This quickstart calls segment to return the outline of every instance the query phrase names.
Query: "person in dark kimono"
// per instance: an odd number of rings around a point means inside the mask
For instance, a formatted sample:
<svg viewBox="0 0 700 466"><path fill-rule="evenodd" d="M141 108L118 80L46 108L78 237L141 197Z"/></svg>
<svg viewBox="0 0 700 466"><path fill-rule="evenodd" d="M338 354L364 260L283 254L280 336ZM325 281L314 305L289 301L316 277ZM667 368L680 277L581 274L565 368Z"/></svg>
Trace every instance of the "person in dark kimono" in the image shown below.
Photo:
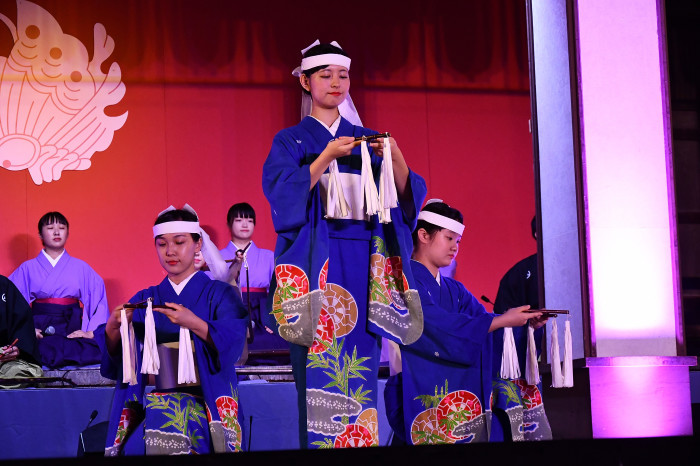
<svg viewBox="0 0 700 466"><path fill-rule="evenodd" d="M36 258L28 260L19 266L9 277L32 307L36 337L39 341L40 363L50 368L66 366L96 364L100 362L99 348L93 339L93 331L106 321L109 314L104 281L87 263L68 254L65 247L69 234L69 224L65 216L59 212L48 212L38 221L38 228L43 248Z"/></svg>
<svg viewBox="0 0 700 466"><path fill-rule="evenodd" d="M520 371L523 377L513 380L508 380L498 377L503 349L503 330L494 333L494 404L494 414L497 421L493 427L492 439L505 441L536 440L547 440L552 438L551 428L545 412L542 397L542 384L532 385L525 380L528 325L513 328L513 335ZM533 254L520 261L507 271L500 282L494 306L494 313L501 314L511 307L528 305L533 309L539 309L538 263L537 254ZM541 352L541 343L544 337L544 321L538 322L534 332L537 357ZM531 222L532 237L537 240L536 219L534 216Z"/></svg>
<svg viewBox="0 0 700 466"><path fill-rule="evenodd" d="M354 139L378 134L362 126L348 94L350 59L338 43L322 44L316 42L303 51L302 64L295 72L303 89L303 120L297 125L280 131L275 137L263 170L263 189L271 207L273 221L278 237L275 252L275 281L272 285L272 310L280 335L292 344L290 350L298 396L301 447L311 449L378 445L377 383L381 336L403 344L415 341L422 333L422 311L410 268L410 233L426 192L425 181L409 169L401 151L392 137L378 139L369 144Z"/></svg>
<svg viewBox="0 0 700 466"><path fill-rule="evenodd" d="M0 275L0 377L5 379L21 377L41 377L42 370L38 363L38 350L31 310L26 301L14 284L7 278ZM0 388L19 388L20 384L0 385Z"/></svg>
<svg viewBox="0 0 700 466"><path fill-rule="evenodd" d="M123 305L112 311L107 323L96 330L96 338L103 350L101 374L117 381L110 419L105 455L112 456L123 454L168 454L230 452L243 450L242 416L239 404L235 364L243 350L248 317L238 294L229 284L219 280L212 280L194 267L194 254L201 249L201 229L194 211L171 209L160 214L153 229L156 251L167 276L161 283L136 293L129 302L142 307ZM155 375L156 391L145 393L149 373Z"/></svg>
<svg viewBox="0 0 700 466"><path fill-rule="evenodd" d="M489 313L462 284L441 274L439 270L450 263L456 255L464 228L462 214L441 201L430 201L419 214L417 226L413 234L414 247L411 265L423 305L424 329L422 336L413 344L400 346L402 371L388 382L385 396L390 423L399 437L409 444L450 444L488 441L491 418L490 401L492 379L491 374L491 333L499 328L524 325L529 319L539 319L542 313L528 313L529 306L516 307L499 316Z"/></svg>

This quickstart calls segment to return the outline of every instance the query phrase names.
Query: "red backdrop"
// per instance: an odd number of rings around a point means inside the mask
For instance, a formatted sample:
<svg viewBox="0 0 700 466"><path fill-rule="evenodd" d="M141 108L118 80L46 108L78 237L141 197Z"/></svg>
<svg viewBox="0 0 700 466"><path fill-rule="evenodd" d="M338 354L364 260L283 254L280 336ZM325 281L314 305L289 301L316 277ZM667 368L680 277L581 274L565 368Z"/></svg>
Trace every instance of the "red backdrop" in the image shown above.
<svg viewBox="0 0 700 466"><path fill-rule="evenodd" d="M494 299L500 277L513 263L536 250L528 228L535 207L531 138L528 130L529 104L524 1L357 1L342 5L325 2L257 2L145 0L37 0L60 24L64 32L81 40L91 54L94 23L102 23L115 42L115 51L103 65L104 72L113 61L120 65L127 95L117 104L107 109L109 115L129 114L107 150L93 154L91 167L85 171L64 171L60 180L36 185L26 171L0 170L1 193L0 273L8 275L23 261L34 256L41 250L35 224L45 211L61 210L71 222L68 252L87 261L105 279L110 307L122 303L136 291L161 280L164 275L154 253L151 226L157 213L169 205L192 204L220 248L229 240L224 218L230 204L248 200L259 214L255 243L274 250L275 235L261 187L261 169L275 132L299 121L300 89L290 73L300 60L299 50L318 38L324 41L336 40L352 55L352 95L365 125L395 136L411 167L426 178L430 197L440 197L463 212L467 226L459 255L457 276L477 297L484 293ZM0 25L0 56L8 57L14 43L10 30ZM0 12L16 23L16 4L3 0Z"/></svg>

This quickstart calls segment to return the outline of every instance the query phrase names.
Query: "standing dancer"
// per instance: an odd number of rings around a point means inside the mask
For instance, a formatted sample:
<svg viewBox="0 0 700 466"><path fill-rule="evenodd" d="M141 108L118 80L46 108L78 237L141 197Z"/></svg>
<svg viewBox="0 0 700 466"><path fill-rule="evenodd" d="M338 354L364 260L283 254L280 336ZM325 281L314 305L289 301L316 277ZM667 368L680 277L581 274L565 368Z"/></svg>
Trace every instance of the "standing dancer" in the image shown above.
<svg viewBox="0 0 700 466"><path fill-rule="evenodd" d="M361 125L348 94L350 59L337 43L321 44L317 41L304 51L301 65L295 72L304 91L302 114L310 112L298 125L280 131L275 137L263 170L263 189L271 206L273 221L278 237L275 253L276 286L272 308L281 336L291 342L291 356L298 393L301 446L314 448L378 445L377 378L381 336L405 344L415 341L422 333L422 312L408 264L411 250L411 231L426 191L424 179L410 171L393 137L362 144L354 138L377 134Z"/></svg>

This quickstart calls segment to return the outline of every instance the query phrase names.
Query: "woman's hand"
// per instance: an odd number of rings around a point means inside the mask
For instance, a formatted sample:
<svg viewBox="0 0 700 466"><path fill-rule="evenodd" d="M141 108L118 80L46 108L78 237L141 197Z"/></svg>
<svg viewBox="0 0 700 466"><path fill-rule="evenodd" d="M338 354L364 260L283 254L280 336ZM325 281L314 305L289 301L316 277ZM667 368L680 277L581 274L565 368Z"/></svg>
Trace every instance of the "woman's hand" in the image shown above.
<svg viewBox="0 0 700 466"><path fill-rule="evenodd" d="M528 305L518 307L509 309L504 314L498 315L494 318L490 327L489 331L493 331L499 328L510 327L519 327L524 325L532 318L539 318L542 316L542 312L528 312L531 306Z"/></svg>
<svg viewBox="0 0 700 466"><path fill-rule="evenodd" d="M179 304L170 302L163 303L170 309L155 308L154 310L163 314L173 323L180 326L188 329L203 340L209 345L213 347L213 341L210 336L208 323L203 320L187 308Z"/></svg>
<svg viewBox="0 0 700 466"><path fill-rule="evenodd" d="M1 348L0 349L0 362L8 362L17 359L19 355L19 351L18 347L14 346L6 346Z"/></svg>
<svg viewBox="0 0 700 466"><path fill-rule="evenodd" d="M355 141L354 137L346 136L341 136L329 142L320 155L320 157L328 158L329 162L340 157L351 155L352 150L360 144L360 141Z"/></svg>
<svg viewBox="0 0 700 466"><path fill-rule="evenodd" d="M116 355L120 348L121 338L120 328L121 326L121 312L125 305L121 305L116 307L112 310L105 326L105 340L108 351L110 355ZM133 309L125 309L125 311L127 322L131 322L133 315Z"/></svg>
<svg viewBox="0 0 700 466"><path fill-rule="evenodd" d="M35 328L35 334L37 339L42 339L44 337L43 334L42 330Z"/></svg>
<svg viewBox="0 0 700 466"><path fill-rule="evenodd" d="M90 339L94 338L94 334L93 331L91 331L85 332L81 330L77 330L66 336L68 337L66 338L86 338Z"/></svg>
<svg viewBox="0 0 700 466"><path fill-rule="evenodd" d="M360 141L355 141L353 137L346 136L342 136L329 142L326 147L312 163L309 167L310 173L310 191L317 184L321 176L329 166L332 161L340 157L350 155L353 148L360 144Z"/></svg>
<svg viewBox="0 0 700 466"><path fill-rule="evenodd" d="M548 320L549 316L549 315L543 313L538 317L532 317L529 322L532 327L536 330L540 328L545 325Z"/></svg>
<svg viewBox="0 0 700 466"><path fill-rule="evenodd" d="M411 194L408 185L409 169L402 153L393 137L388 138L390 146L394 178L398 196L400 200L407 200L411 198ZM370 144L375 154L379 156L383 157L384 153L383 149L384 149L383 139L378 139L370 142Z"/></svg>

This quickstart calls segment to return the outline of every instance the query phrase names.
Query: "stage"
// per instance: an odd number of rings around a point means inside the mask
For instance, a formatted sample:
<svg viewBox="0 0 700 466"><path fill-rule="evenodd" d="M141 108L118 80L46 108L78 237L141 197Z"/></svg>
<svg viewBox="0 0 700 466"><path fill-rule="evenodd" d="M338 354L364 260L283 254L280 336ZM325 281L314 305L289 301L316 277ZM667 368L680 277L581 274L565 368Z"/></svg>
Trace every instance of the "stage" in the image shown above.
<svg viewBox="0 0 700 466"><path fill-rule="evenodd" d="M93 410L97 410L97 416L92 422L92 426L108 419L114 387L76 387L72 388L31 388L0 391L0 411L2 418L0 425L0 460L13 459L73 457L77 454L79 434L86 428ZM298 450L298 415L296 403L296 391L293 382L268 382L260 380L239 382L240 399L250 443L249 451L278 450ZM385 445L389 439L390 429L386 421L383 396L380 396L378 409L380 444ZM385 380L379 380L379 394L383 393Z"/></svg>

